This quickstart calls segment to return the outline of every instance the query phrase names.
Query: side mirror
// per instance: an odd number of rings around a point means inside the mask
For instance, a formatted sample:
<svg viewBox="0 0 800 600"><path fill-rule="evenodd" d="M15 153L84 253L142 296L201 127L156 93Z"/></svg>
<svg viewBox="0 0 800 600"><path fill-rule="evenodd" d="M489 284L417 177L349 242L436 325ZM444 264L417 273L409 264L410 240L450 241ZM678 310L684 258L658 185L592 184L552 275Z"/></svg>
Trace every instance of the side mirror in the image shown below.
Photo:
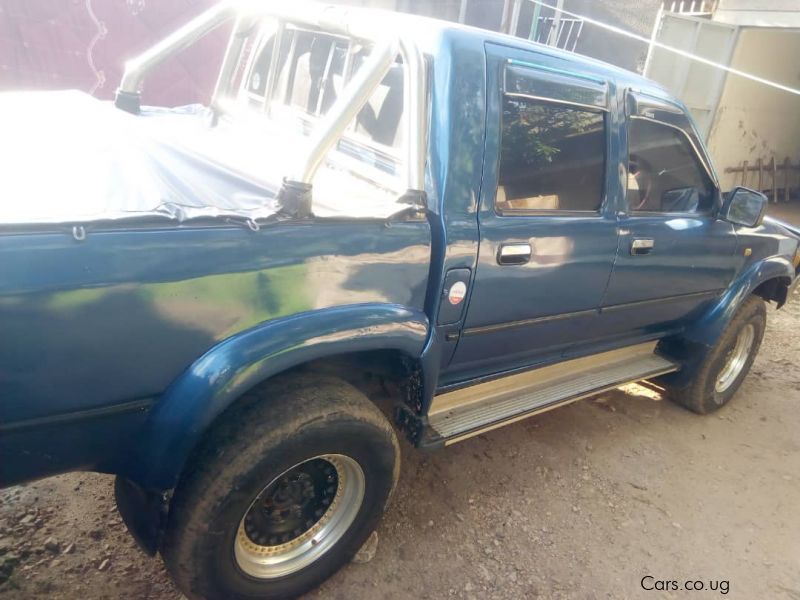
<svg viewBox="0 0 800 600"><path fill-rule="evenodd" d="M742 187L736 187L728 194L719 217L732 223L749 227L756 227L762 223L765 213L767 205L767 197L762 193Z"/></svg>

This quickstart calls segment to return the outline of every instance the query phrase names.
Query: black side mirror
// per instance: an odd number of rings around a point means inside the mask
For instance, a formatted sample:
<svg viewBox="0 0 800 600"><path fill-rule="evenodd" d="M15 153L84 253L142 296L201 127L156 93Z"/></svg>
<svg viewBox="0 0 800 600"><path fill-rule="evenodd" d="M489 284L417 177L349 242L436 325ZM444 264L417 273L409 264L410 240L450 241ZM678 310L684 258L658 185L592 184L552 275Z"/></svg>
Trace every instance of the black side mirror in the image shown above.
<svg viewBox="0 0 800 600"><path fill-rule="evenodd" d="M759 192L742 187L736 187L728 194L719 217L732 223L749 227L756 227L762 223L765 213L768 201L766 196Z"/></svg>

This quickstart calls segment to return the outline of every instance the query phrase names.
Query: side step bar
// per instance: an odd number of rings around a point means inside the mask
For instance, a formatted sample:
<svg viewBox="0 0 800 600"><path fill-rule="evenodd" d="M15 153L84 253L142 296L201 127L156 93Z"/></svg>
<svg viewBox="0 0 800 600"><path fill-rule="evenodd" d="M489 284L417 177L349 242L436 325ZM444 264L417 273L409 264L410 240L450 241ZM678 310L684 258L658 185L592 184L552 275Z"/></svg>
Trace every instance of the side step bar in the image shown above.
<svg viewBox="0 0 800 600"><path fill-rule="evenodd" d="M566 361L434 396L428 416L428 431L423 446L440 442L449 445L473 436L622 385L675 371L679 368L677 364L655 353L656 342L650 342L599 354Z"/></svg>

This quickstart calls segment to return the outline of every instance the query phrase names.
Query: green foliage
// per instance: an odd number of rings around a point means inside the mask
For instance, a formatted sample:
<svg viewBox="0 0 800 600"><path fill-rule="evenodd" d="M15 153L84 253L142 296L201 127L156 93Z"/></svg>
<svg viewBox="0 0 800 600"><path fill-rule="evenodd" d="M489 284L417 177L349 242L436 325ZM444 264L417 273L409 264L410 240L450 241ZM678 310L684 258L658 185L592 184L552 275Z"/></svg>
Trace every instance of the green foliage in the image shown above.
<svg viewBox="0 0 800 600"><path fill-rule="evenodd" d="M552 163L561 151L561 143L568 138L585 134L602 127L602 116L597 113L537 103L528 100L513 98L506 98L504 104L502 128L502 171L515 172L521 170L536 170Z"/></svg>

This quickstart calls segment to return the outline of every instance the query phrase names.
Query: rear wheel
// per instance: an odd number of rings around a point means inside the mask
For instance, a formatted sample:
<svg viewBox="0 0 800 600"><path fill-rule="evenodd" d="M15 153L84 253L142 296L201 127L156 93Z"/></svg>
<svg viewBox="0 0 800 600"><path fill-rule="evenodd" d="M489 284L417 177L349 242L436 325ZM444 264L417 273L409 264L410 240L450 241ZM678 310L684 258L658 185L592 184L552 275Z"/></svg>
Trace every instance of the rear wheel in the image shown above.
<svg viewBox="0 0 800 600"><path fill-rule="evenodd" d="M193 598L292 598L317 586L355 555L377 524L395 484L399 468L399 448L395 434L385 417L366 397L350 385L334 378L313 376L273 381L243 400L204 441L175 492L162 553L169 570L184 593Z"/></svg>
<svg viewBox="0 0 800 600"><path fill-rule="evenodd" d="M749 371L761 344L766 326L766 311L763 299L752 296L745 301L731 320L716 344L702 360L695 376L687 385L679 387L671 386L667 383L667 392L670 399L699 414L706 414L717 410L729 402L740 386Z"/></svg>

